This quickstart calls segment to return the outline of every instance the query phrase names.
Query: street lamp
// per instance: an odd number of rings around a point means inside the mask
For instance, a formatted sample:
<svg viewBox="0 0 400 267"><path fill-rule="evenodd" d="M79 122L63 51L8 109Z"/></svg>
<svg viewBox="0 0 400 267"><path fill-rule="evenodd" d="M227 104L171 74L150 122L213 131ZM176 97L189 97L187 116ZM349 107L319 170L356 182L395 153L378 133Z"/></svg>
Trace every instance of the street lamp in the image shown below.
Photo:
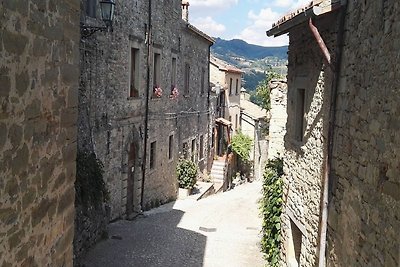
<svg viewBox="0 0 400 267"><path fill-rule="evenodd" d="M103 0L101 1L100 2L101 12L101 16L105 26L99 27L95 26L91 26L81 25L81 33L82 37L88 37L98 31L104 31L110 27L112 27L112 22L114 18L115 0Z"/></svg>
<svg viewBox="0 0 400 267"><path fill-rule="evenodd" d="M112 20L113 22L115 4L114 0L103 0L99 2L101 7L102 18L107 27L112 25Z"/></svg>

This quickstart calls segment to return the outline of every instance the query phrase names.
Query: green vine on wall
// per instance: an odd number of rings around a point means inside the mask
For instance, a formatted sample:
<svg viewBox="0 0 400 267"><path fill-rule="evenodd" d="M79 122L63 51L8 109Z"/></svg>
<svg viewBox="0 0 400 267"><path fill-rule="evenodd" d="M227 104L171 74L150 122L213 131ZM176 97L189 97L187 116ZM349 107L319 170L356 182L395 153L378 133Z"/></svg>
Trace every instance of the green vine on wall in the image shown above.
<svg viewBox="0 0 400 267"><path fill-rule="evenodd" d="M103 177L103 165L94 153L84 152L78 152L77 156L76 165L76 179L75 183L76 197L76 202L78 205L82 205L86 207L97 207L103 203L108 201L109 197L109 193L104 182Z"/></svg>
<svg viewBox="0 0 400 267"><path fill-rule="evenodd" d="M263 185L262 192L263 196L260 202L260 208L263 221L261 247L266 259L272 267L279 266L281 242L281 218L283 199L283 184L282 180L283 170L283 160L280 158L276 158L267 162L263 178Z"/></svg>

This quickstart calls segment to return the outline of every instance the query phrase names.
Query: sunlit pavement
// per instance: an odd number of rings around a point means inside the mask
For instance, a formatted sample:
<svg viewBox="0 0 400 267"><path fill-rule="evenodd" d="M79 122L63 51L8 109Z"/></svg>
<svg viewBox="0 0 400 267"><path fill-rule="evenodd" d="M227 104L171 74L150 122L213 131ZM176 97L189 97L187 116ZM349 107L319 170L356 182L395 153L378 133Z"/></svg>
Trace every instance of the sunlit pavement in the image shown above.
<svg viewBox="0 0 400 267"><path fill-rule="evenodd" d="M257 182L241 185L228 192L222 193L197 201L190 199L178 200L145 213L145 216L134 221L119 221L109 225L109 239L101 242L89 252L84 262L85 266L172 266L245 267L249 266L253 267L264 266L264 262L259 248L261 221L259 214L257 201L260 197L261 184Z"/></svg>

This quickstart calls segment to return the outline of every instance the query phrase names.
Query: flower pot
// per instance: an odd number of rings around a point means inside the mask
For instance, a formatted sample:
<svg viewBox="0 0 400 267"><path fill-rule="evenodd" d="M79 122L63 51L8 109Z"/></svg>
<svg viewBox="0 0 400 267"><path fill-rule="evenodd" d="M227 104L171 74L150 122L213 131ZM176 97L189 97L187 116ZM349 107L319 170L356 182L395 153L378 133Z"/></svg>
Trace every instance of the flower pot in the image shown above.
<svg viewBox="0 0 400 267"><path fill-rule="evenodd" d="M178 198L181 199L187 198L190 194L192 190L193 189L189 189L179 188L178 194Z"/></svg>

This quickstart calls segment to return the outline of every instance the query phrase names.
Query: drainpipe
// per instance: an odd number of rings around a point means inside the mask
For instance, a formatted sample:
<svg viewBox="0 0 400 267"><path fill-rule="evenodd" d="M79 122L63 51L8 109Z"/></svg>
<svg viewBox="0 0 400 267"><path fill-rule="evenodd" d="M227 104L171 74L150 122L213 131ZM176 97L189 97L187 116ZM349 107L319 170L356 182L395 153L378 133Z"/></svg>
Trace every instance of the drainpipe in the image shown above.
<svg viewBox="0 0 400 267"><path fill-rule="evenodd" d="M215 128L211 126L215 124L215 121L211 119L213 118L211 113L210 110L210 94L211 96L210 87L210 60L211 46L213 45L209 45L208 52L207 77L208 77L207 82L207 104L208 124L208 132L209 136L211 131L211 138L214 138L214 134L213 130ZM209 161L211 157L210 158L211 154L213 159L215 153L211 153L212 146L211 148L210 143L210 135L208 138L208 144L207 144L209 148L208 150L207 167L207 173L209 169ZM212 139L211 142L213 142Z"/></svg>
<svg viewBox="0 0 400 267"><path fill-rule="evenodd" d="M325 43L316 26L313 24L312 19L311 17L309 20L309 27L313 34L323 54L324 58L329 66L330 66L333 71L334 71L332 68L331 57L330 53Z"/></svg>
<svg viewBox="0 0 400 267"><path fill-rule="evenodd" d="M331 102L329 116L328 141L328 150L324 162L323 192L321 207L320 231L318 252L318 267L322 267L326 266L326 245L328 222L329 191L329 187L332 168L333 142L336 119L336 111L340 71L343 49L343 42L345 21L347 8L347 3L342 9L339 20L340 24L339 25L337 40L337 47L338 45L337 56L335 66L331 63L331 57L329 52L317 29L313 24L311 18L309 21L309 25L324 55L325 59L329 65L333 73L331 98Z"/></svg>
<svg viewBox="0 0 400 267"><path fill-rule="evenodd" d="M145 179L146 175L147 155L148 131L148 127L149 105L149 101L150 79L151 53L152 33L152 18L151 20L152 9L151 0L149 0L148 7L149 11L148 16L148 21L146 37L147 47L147 73L146 82L145 99L146 97L145 106L145 110L144 133L144 145L143 152L142 171L142 175L141 198L141 202L140 200L141 209L143 212L144 193Z"/></svg>

